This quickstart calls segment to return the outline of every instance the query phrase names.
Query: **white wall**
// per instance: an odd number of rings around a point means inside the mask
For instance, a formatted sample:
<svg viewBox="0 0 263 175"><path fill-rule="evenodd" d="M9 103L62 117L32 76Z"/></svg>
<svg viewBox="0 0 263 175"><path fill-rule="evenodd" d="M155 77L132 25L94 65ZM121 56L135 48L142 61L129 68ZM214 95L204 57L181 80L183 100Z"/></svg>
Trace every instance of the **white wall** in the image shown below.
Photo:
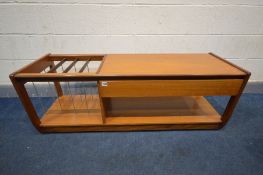
<svg viewBox="0 0 263 175"><path fill-rule="evenodd" d="M0 0L0 84L9 84L8 74L16 69L49 52L56 53L172 53L181 52L185 53L198 52L213 52L232 61L237 64L246 68L252 72L251 80L256 81L263 81L263 0L257 0L137 0L27 0Z"/></svg>

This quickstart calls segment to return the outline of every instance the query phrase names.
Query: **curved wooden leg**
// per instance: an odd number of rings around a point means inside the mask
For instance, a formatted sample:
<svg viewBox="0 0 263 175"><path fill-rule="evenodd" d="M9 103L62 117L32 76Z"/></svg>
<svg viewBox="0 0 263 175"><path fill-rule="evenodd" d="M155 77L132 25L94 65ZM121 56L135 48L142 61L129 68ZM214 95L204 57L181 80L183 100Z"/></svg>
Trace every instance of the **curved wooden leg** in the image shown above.
<svg viewBox="0 0 263 175"><path fill-rule="evenodd" d="M12 80L13 86L14 86L21 101L28 115L30 120L37 130L41 132L40 125L40 120L37 114L28 94L24 85L26 83L18 81L14 78L15 77L10 76L11 82Z"/></svg>
<svg viewBox="0 0 263 175"><path fill-rule="evenodd" d="M240 89L239 94L235 95L236 96L231 96L224 112L221 119L222 121L221 128L225 126L226 122L227 123L231 116L239 100L240 96L241 96L244 89L250 76L250 74L248 74L243 81L243 83Z"/></svg>

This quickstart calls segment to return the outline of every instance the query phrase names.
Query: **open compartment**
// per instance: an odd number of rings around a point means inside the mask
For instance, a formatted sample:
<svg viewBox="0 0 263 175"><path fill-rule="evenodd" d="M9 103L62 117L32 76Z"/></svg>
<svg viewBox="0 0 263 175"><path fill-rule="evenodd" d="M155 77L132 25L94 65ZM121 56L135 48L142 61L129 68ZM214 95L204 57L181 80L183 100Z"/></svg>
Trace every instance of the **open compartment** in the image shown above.
<svg viewBox="0 0 263 175"><path fill-rule="evenodd" d="M86 125L103 124L101 112L100 101L98 93L98 90L96 86L96 82L62 82L63 95L57 98L51 106L46 112L41 119L41 126L45 127L60 126L79 126Z"/></svg>
<svg viewBox="0 0 263 175"><path fill-rule="evenodd" d="M204 97L200 96L178 96L176 97L125 97L107 98L103 99L105 105L104 108L106 112L106 123L111 124L180 124L185 123L189 124L200 123L221 123L221 117L213 107L209 103Z"/></svg>

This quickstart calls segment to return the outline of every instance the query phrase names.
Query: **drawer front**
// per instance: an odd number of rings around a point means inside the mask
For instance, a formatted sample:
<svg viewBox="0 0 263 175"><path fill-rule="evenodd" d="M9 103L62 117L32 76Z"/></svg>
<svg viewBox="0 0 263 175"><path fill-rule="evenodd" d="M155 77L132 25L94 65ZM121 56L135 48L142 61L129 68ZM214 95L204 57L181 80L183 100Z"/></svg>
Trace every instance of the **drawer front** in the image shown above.
<svg viewBox="0 0 263 175"><path fill-rule="evenodd" d="M221 95L234 95L238 94L243 83L243 79L217 79L213 80L134 80L112 81L100 81L99 84L100 97L141 97L162 96L198 96Z"/></svg>

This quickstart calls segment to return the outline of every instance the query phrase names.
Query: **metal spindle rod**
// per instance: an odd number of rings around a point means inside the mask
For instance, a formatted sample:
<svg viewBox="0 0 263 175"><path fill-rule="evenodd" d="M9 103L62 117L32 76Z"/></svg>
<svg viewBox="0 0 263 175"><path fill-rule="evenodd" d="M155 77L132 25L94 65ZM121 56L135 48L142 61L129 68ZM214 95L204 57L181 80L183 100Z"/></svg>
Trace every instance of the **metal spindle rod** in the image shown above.
<svg viewBox="0 0 263 175"><path fill-rule="evenodd" d="M85 89L80 87L80 94L81 102L86 101L83 99L84 97L82 99L83 89Z"/></svg>
<svg viewBox="0 0 263 175"><path fill-rule="evenodd" d="M92 103L94 99L94 88L91 86L91 89L90 89L90 96L91 96L91 99L90 100ZM93 105L93 108L94 108L94 105ZM93 104L95 104L93 103ZM92 105L91 105L92 106Z"/></svg>
<svg viewBox="0 0 263 175"><path fill-rule="evenodd" d="M82 94L81 85L78 85L80 86L75 88L76 90L76 94L79 94L80 100L82 102L83 102L82 98Z"/></svg>
<svg viewBox="0 0 263 175"><path fill-rule="evenodd" d="M85 97L85 103L88 110L89 108L89 101L87 101L87 96L86 87L84 87ZM89 110L88 111L89 113Z"/></svg>
<svg viewBox="0 0 263 175"><path fill-rule="evenodd" d="M60 97L57 95L56 94L60 108L60 110L62 110L62 106L60 101ZM52 89L51 84L50 86L50 82L48 82L50 89ZM54 98L53 96L54 100L55 102L56 100L55 96ZM58 94L56 92L53 93Z"/></svg>
<svg viewBox="0 0 263 175"><path fill-rule="evenodd" d="M45 113L45 109L39 94L37 89L33 81L32 83L34 88L37 96L39 100L43 113L44 114Z"/></svg>
<svg viewBox="0 0 263 175"><path fill-rule="evenodd" d="M75 112L76 114L76 108L74 102L74 98L72 94L70 89L70 85L68 81L67 83L69 92L72 100L72 104Z"/></svg>
<svg viewBox="0 0 263 175"><path fill-rule="evenodd" d="M89 89L90 88L86 88L85 89L85 97L87 102L87 90L88 89L88 95L90 96L91 96L91 100L90 100L89 99L87 104L89 104L87 106L91 108L92 106L92 95L93 94L89 93L90 92ZM86 66L89 73L89 64L91 59L90 59L86 62ZM89 105L90 101L91 102L91 105ZM89 95L89 94L90 94L90 95ZM89 98L90 98L90 97L89 97Z"/></svg>
<svg viewBox="0 0 263 175"><path fill-rule="evenodd" d="M95 103L95 107L96 109L96 104L98 104L99 103L98 92L99 94L98 89L99 88L95 87L95 98L97 102Z"/></svg>
<svg viewBox="0 0 263 175"><path fill-rule="evenodd" d="M79 94L81 102L83 102L82 93L81 89L80 90L80 96ZM74 63L74 68L76 74L77 70L75 65ZM81 88L81 85L80 87Z"/></svg>
<svg viewBox="0 0 263 175"><path fill-rule="evenodd" d="M74 103L74 99L71 92L69 82L66 83L68 87L68 91L71 97L72 103L75 113L76 113L76 109ZM64 68L62 64L61 67L63 72L64 72Z"/></svg>
<svg viewBox="0 0 263 175"><path fill-rule="evenodd" d="M48 80L49 90L51 93L52 99L53 97L54 103L56 100L57 99L53 96L52 95L52 88L49 81ZM58 99L59 107L60 105L60 110L62 110L62 108L58 94L57 96L56 94L57 94L55 91L55 96L56 95ZM46 73L47 73L45 69L44 71Z"/></svg>

